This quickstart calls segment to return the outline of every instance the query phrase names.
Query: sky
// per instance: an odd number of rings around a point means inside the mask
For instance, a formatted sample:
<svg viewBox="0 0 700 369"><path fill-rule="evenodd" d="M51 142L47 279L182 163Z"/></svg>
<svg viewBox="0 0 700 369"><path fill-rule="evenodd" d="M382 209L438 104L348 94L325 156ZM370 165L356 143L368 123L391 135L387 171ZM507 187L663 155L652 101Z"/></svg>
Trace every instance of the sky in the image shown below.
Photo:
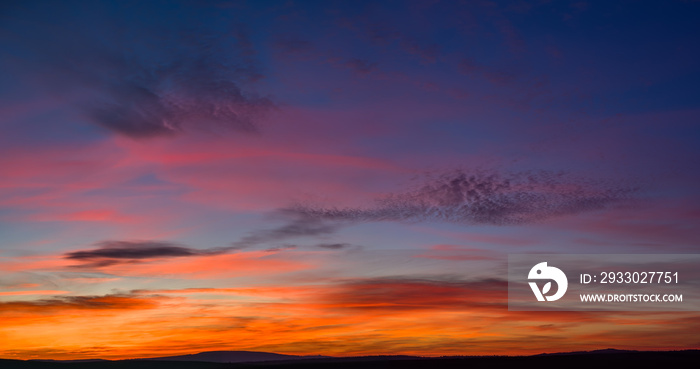
<svg viewBox="0 0 700 369"><path fill-rule="evenodd" d="M182 354L213 350L245 350L344 356L386 354L439 355L524 354L609 348L648 350L700 348L700 313L626 312L508 312L506 256L519 253L684 254L700 253L700 41L698 1L172 1L3 1L0 10L0 246L0 357L26 359L128 358Z"/></svg>

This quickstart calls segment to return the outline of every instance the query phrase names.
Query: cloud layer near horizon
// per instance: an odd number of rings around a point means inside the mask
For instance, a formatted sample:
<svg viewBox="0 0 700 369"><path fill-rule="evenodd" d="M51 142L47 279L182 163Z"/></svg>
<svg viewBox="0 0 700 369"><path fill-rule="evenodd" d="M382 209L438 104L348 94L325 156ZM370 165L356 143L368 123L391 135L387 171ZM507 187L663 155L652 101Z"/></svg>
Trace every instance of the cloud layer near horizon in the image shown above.
<svg viewBox="0 0 700 369"><path fill-rule="evenodd" d="M649 349L686 344L700 324L698 317L691 314L657 314L652 316L636 313L568 312L507 312L505 281L496 279L463 280L451 278L421 278L414 275L340 280L330 284L298 286L265 286L234 288L192 288L161 290L137 290L116 294L55 297L31 301L0 302L1 333L8 335L17 345L1 351L8 357L31 355L44 346L52 349L41 354L56 358L102 358L119 359L149 356L184 354L215 349L308 353L321 349L323 354L345 356L382 354L388 345L405 353L454 355L475 354L536 354L551 347L551 340L557 340L564 348L595 349L602 344L611 345L630 340ZM40 334L49 327L61 329L66 338L57 342L53 337ZM92 346L80 351L80 335L91 336ZM169 332L168 339L155 339L164 329ZM516 338L503 333L512 330L521 332ZM119 344L131 350L113 351ZM99 330L94 323L95 315L99 316ZM266 339L269 334L277 339L272 342ZM659 328L649 333L649 327ZM343 340L328 339L343 336Z"/></svg>

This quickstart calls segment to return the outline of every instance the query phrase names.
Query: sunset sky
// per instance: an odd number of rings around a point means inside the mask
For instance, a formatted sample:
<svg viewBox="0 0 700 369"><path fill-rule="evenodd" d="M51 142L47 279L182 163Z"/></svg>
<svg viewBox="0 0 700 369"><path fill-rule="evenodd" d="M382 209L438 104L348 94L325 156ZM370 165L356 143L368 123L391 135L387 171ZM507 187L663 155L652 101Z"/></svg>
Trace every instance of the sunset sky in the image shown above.
<svg viewBox="0 0 700 369"><path fill-rule="evenodd" d="M609 348L649 350L700 348L700 313L520 312L507 310L506 256L516 253L700 254L700 2L692 1L207 1L2 1L0 13L0 358L109 359L185 354L211 350L251 350L293 354L354 355L399 354L431 355L524 354Z"/></svg>

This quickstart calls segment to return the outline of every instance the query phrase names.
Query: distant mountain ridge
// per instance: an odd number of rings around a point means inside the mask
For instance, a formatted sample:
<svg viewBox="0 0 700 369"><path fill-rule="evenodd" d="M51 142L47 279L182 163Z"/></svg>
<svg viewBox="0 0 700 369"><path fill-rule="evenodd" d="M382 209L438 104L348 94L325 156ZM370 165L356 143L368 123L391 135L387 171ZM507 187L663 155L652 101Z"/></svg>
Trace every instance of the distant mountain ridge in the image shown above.
<svg viewBox="0 0 700 369"><path fill-rule="evenodd" d="M602 349L587 351L560 352L556 353L543 353L534 356L542 356L563 355L579 355L602 354L610 354L631 353L640 352L636 350L623 350L611 348Z"/></svg>
<svg viewBox="0 0 700 369"><path fill-rule="evenodd" d="M81 364L82 369L108 369L129 368L183 368L194 369L209 368L213 369L228 368L227 364L244 365L240 368L267 368L267 363L272 367L285 369L317 368L333 365L351 365L347 368L372 369L376 366L383 368L384 363L391 361L400 361L414 365L420 362L433 364L418 365L423 368L427 365L458 363L468 359L472 362L495 363L504 364L521 360L563 360L569 364L589 364L604 357L606 362L615 363L623 363L627 360L636 360L642 363L671 360L700 362L700 350L660 351L648 351L622 350L610 348L598 350L549 353L521 356L492 355L486 356L455 356L427 357L400 355L378 355L370 356L338 357L319 355L292 355L253 351L207 351L193 354L157 357L115 360L93 359L63 360L40 359L18 360L0 359L0 367L9 369L14 368L26 368L20 363L40 363L62 365L62 363L70 363ZM45 368L32 366L27 369ZM574 369L580 367L575 365L568 369ZM57 367L51 366L46 369Z"/></svg>
<svg viewBox="0 0 700 369"><path fill-rule="evenodd" d="M204 362L227 363L261 362L272 361L281 361L305 359L330 358L329 356L313 355L306 356L281 354L275 353L251 351L207 351L194 354L161 357L130 359L142 361L146 360L151 361L197 361Z"/></svg>

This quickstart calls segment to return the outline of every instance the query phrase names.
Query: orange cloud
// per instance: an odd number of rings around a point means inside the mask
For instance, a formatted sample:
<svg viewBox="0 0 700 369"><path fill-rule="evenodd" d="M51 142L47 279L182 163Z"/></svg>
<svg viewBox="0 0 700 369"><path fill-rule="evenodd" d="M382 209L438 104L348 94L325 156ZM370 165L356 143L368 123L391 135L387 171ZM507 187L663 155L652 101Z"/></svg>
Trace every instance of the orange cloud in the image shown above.
<svg viewBox="0 0 700 369"><path fill-rule="evenodd" d="M126 295L107 295L103 296L73 296L55 297L50 299L46 299L27 301L20 301L0 302L0 314L7 314L11 315L36 312L41 313L62 312L80 310L124 310L153 308L157 306L157 302L166 297L154 296L149 296L145 297ZM66 291L58 291L63 293Z"/></svg>

